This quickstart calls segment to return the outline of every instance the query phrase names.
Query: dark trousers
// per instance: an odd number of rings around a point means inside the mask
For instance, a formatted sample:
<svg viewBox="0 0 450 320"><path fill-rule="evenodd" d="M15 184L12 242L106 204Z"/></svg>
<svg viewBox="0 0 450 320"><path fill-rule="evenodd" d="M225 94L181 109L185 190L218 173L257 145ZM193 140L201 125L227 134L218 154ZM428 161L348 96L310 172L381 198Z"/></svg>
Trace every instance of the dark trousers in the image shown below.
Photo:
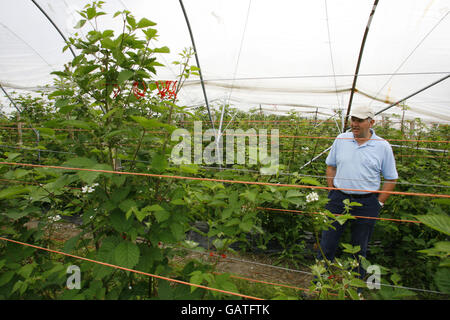
<svg viewBox="0 0 450 320"><path fill-rule="evenodd" d="M339 244L339 240L347 225L351 223L351 245L356 246L360 246L361 250L357 254L366 257L368 244L375 224L375 219L356 218L348 221L342 225L335 221L333 225L335 229L331 228L322 232L320 245L323 252L327 259L331 261L334 260L337 248ZM349 213L355 216L378 217L381 208L376 193L364 198L355 198L348 194L345 194L337 190L332 190L328 195L330 200L324 208L335 214L344 214L344 208L343 200L348 199L352 202L358 202L363 206L352 206ZM361 268L359 271L361 277L365 277L365 270ZM319 249L318 259L322 259L322 255Z"/></svg>

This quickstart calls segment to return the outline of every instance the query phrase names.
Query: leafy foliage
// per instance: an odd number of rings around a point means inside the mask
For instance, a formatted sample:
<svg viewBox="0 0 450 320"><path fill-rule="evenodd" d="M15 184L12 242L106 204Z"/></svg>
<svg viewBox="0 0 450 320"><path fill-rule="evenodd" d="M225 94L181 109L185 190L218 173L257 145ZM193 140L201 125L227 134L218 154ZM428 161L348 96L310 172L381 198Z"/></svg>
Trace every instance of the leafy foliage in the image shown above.
<svg viewBox="0 0 450 320"><path fill-rule="evenodd" d="M278 171L273 172L260 164L204 167L196 164L173 165L169 158L176 142L170 140L170 134L181 124L189 131L191 121L208 119L204 105L189 111L174 100L160 100L154 78L160 65L156 56L170 51L167 47L151 48L150 43L158 38L156 23L146 18L138 20L127 10L113 14L123 24L122 33L97 28L97 20L108 14L102 11L102 0L86 6L76 27L86 35L70 37L65 50L71 45L79 53L63 70L54 72L56 89L39 97L17 96L16 100L24 110L11 115L6 121L11 130L0 131L2 161L62 166L69 169L38 168L0 165L0 230L5 237L63 251L107 263L229 291L254 290L227 275L215 273L215 261L208 263L192 259L180 267L172 263L182 248L205 252L197 243L185 240L187 232L196 232L207 238L209 247L219 255L240 251L251 250L273 254L279 264L298 267L306 265L319 280L310 284L316 298L359 298L357 291L366 285L354 270L373 263L382 266L382 283L448 292L449 247L448 201L422 197L391 196L382 211L382 218L417 219L427 226L381 221L377 223L367 261L358 257L359 248L347 244L348 234L344 235L342 250L344 257L327 264L314 261L319 232L330 227L335 220L342 224L352 218L350 214L335 216L322 210L327 201L325 190L168 179L120 174L120 171L317 186L324 186L325 165L322 160L304 166L331 143L326 139L283 139ZM227 295L134 274L2 241L0 245L0 299L231 299ZM398 157L397 166L402 180L411 184L398 184L397 190L412 192L449 193L433 185L447 186L447 159L420 157L431 154L419 148L436 148L431 142L395 149L395 155L402 156L408 149L415 157ZM339 132L333 123L314 124L293 112L287 116L265 116L257 108L247 113L225 106L224 121L245 130L263 125L267 129L280 129L280 135L311 136L334 136ZM449 141L449 129L445 126L427 128L417 119L411 133L394 129L390 118L376 128L378 136L396 139L412 138ZM192 49L185 49L174 64L179 67L177 93L188 77L198 75L198 68L190 65ZM379 299L424 298L435 297L405 289L383 286L373 297ZM62 218L80 220L79 232L63 243L57 240L57 222ZM80 267L82 275L81 290L66 289L67 268L74 263ZM279 289L266 292L268 298L300 298L289 292ZM212 110L214 119L220 119L221 106ZM266 120L288 121L287 125L261 122ZM198 221L207 223L207 231L196 228ZM20 130L19 121L36 130ZM264 207L298 212L264 210ZM248 156L249 150L236 150ZM344 203L348 208L356 203Z"/></svg>

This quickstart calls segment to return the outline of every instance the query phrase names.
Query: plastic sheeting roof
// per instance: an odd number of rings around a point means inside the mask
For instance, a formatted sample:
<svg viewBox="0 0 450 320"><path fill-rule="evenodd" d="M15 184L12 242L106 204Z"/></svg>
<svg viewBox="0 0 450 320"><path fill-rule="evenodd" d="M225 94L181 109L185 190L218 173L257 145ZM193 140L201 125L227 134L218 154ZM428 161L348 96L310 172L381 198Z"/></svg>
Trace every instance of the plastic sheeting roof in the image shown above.
<svg viewBox="0 0 450 320"><path fill-rule="evenodd" d="M226 103L245 109L258 107L275 112L295 110L304 113L318 110L319 114L332 116L335 109L347 109L356 66L364 33L374 1L370 0L252 0L183 0L192 28L208 97L212 105ZM450 74L450 0L380 0L372 20L363 53L352 106L369 104L377 111ZM46 84L52 84L50 72L63 69L63 65L72 59L70 51L62 52L64 42L56 30L31 0L2 0L0 6L0 83L8 91L15 89L34 90ZM145 17L157 23L159 40L151 44L156 47L168 46L172 53L159 55L157 60L168 67L158 69L157 79L166 80L176 79L177 67L170 62L179 60L178 55L184 48L192 46L184 16L178 0L106 0L102 10L109 14L100 28L115 29L117 36L120 32L120 19L112 19L112 14L126 8L138 19ZM437 122L450 122L450 78L406 100L407 117ZM91 1L77 0L35 0L68 38L76 31L73 27L80 18L76 12ZM199 78L189 78L179 95L180 103L189 106L202 105L204 101ZM384 112L402 114L399 106ZM81 31L88 32L87 23Z"/></svg>

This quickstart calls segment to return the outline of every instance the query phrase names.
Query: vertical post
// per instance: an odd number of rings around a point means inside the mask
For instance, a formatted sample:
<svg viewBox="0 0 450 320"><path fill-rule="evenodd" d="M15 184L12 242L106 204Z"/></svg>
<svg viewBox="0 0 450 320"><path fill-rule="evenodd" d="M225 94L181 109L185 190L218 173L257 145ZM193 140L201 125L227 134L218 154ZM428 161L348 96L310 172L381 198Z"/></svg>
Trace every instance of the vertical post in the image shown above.
<svg viewBox="0 0 450 320"><path fill-rule="evenodd" d="M345 119L345 123L344 127L346 128L348 123L348 118L350 113L353 97L355 91L357 79L361 62L364 48L367 37L372 20L379 0L375 0L369 18L365 31L362 42L356 67L355 73L351 90L349 102Z"/></svg>
<svg viewBox="0 0 450 320"><path fill-rule="evenodd" d="M190 36L194 51L196 61L198 69L203 93L210 121L211 121L212 126L213 130L215 130L214 121L213 121L208 101L205 88L204 82L200 65L196 47L193 35L189 21L186 11L183 4L182 0L179 0L180 5L184 15L187 25Z"/></svg>
<svg viewBox="0 0 450 320"><path fill-rule="evenodd" d="M22 138L22 126L20 112L18 112L17 115L17 119L18 123L17 121L18 135L18 145L21 146L22 146L23 143Z"/></svg>
<svg viewBox="0 0 450 320"><path fill-rule="evenodd" d="M403 104L401 105L402 109L402 113L401 126L401 130L403 137L404 135L404 123L405 109L405 105Z"/></svg>

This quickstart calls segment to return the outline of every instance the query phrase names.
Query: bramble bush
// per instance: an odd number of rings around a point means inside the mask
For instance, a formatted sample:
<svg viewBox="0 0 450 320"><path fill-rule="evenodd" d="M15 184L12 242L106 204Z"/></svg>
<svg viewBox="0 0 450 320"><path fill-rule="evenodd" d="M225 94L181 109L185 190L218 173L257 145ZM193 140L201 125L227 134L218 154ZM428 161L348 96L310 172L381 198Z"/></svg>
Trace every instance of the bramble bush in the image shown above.
<svg viewBox="0 0 450 320"><path fill-rule="evenodd" d="M267 250L270 243L276 243L280 250L274 254L280 264L291 266L307 266L319 280L311 283L310 290L318 292L314 297L325 299L360 298L355 292L366 285L353 270L361 263L365 268L372 264L382 266L381 283L430 289L448 293L448 200L417 197L391 196L382 211L382 217L418 219L428 226L402 223L377 222L367 259L358 259L358 249L347 244L344 234L343 253L349 254L335 261L316 262L310 242L317 242L321 230L329 227L334 220L344 223L350 215L336 217L322 210L326 201L326 192L286 187L234 184L208 181L178 180L146 176L137 176L106 172L0 165L0 174L3 184L0 193L0 230L4 237L132 269L235 292L253 290L225 274L216 274L215 264L191 258L178 266L172 262L182 248L206 252L196 243L186 240L186 232L198 232L210 240L218 255L237 251ZM85 6L76 28L90 28L85 37L76 34L67 44L77 49L77 56L61 71L54 72L56 90L38 97L18 96L14 100L23 107L21 114L11 114L8 123L25 122L39 131L39 140L31 129L23 133L24 148L16 149L18 138L12 131L2 130L0 156L3 162L30 163L75 168L253 181L320 186L324 185L325 166L322 158L308 166L301 168L328 146L332 140L320 139L283 139L279 171L272 175L260 175L261 163L245 166L233 165L205 170L201 165L172 165L169 158L176 142L169 139L180 120L194 121L207 118L204 106L189 112L174 99L161 99L154 77L160 64L156 55L169 52L168 47L151 48L150 42L158 38L156 24L145 18L138 21L126 9L113 15L123 23L122 32L117 36L113 30L98 30L96 22L107 14L102 11L102 0ZM8 242L0 241L0 299L231 299L229 295L171 283ZM425 152L418 147L437 148L433 143L416 143L413 149L394 149L396 156L414 152L415 157L396 158L400 179L414 184L399 184L396 190L414 192L449 193L444 189L429 185L447 185L447 158L420 158ZM225 121L237 118L239 128L244 130L261 125L268 129L280 128L280 135L311 136L335 136L338 132L334 125L325 123L315 126L293 113L284 117L263 115L256 109L246 114L226 106ZM388 118L382 126L376 126L377 134L386 138L411 138L448 141L448 126L426 127L417 119L414 131L394 129ZM368 291L374 299L421 298L443 298L382 285L380 290ZM189 64L193 51L186 48L174 64L180 67L175 94L189 76L196 75L198 69ZM63 242L58 240L57 223L74 218L81 220L78 234ZM82 274L80 289L66 289L67 269L77 264ZM291 291L279 289L265 292L267 298L302 298ZM265 120L290 120L294 126L247 122L242 119ZM259 207L301 210L305 214L273 213ZM209 229L203 233L196 228L197 221L205 222ZM220 111L213 108L213 116L219 120Z"/></svg>

